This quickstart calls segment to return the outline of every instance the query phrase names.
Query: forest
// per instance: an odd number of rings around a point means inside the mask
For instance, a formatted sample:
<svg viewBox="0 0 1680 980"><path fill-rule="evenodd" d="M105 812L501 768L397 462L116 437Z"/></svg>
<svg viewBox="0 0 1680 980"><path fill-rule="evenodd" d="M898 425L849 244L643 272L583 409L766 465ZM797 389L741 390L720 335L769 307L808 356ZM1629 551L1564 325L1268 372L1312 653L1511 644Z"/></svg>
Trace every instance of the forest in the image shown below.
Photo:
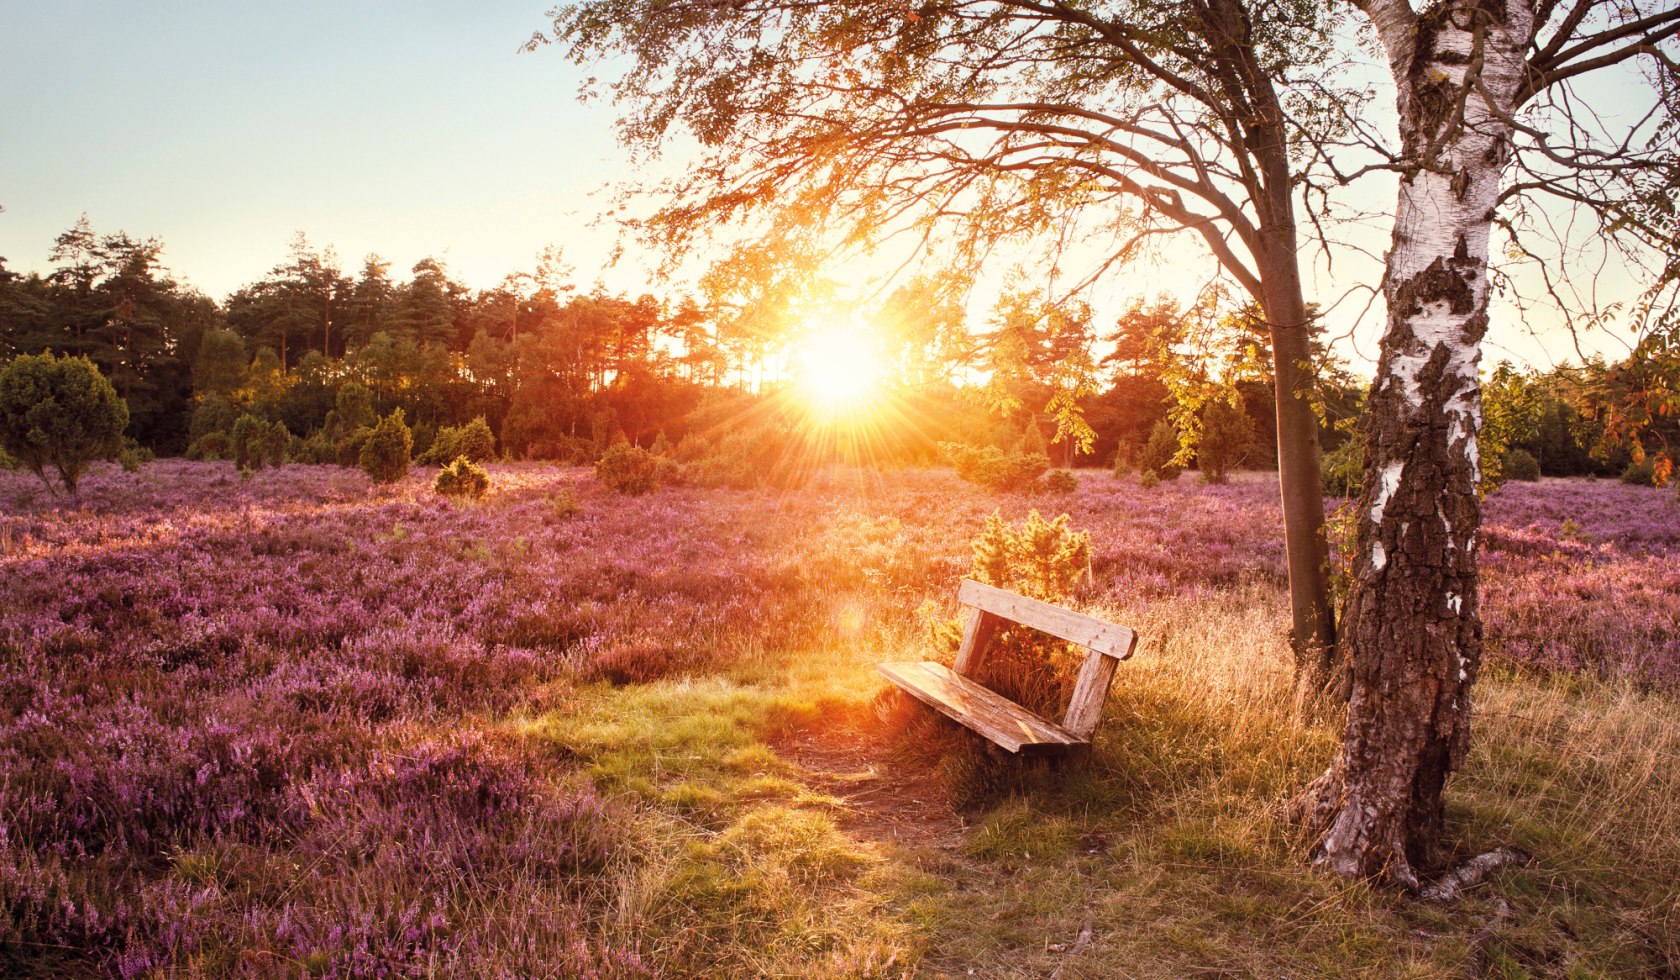
<svg viewBox="0 0 1680 980"><path fill-rule="evenodd" d="M785 453L791 440L828 458L893 465L938 463L940 442L1045 452L1059 466L1135 467L1157 426L1167 424L1181 462L1194 463L1209 405L1235 405L1238 445L1224 453L1252 469L1276 466L1268 335L1252 310L1219 295L1189 306L1158 296L1102 321L1080 300L1058 302L1037 290L1008 291L981 317L965 310L963 284L918 277L864 310L805 312L772 285L711 276L696 295L619 295L578 289L558 248L488 289L471 289L434 258L421 259L403 279L375 254L348 273L330 247L315 248L300 231L283 259L254 282L217 301L175 281L159 239L95 231L86 216L51 244L51 272L19 274L0 261L0 352L85 355L109 378L130 410L129 442L154 454L231 459L232 430L242 415L286 428L288 458L300 462L354 461L348 435L399 408L412 428L414 457L425 458L438 430L485 419L500 458L589 463L616 440L648 449L662 438L697 455L726 432L743 434L764 453ZM1484 378L1484 456L1495 475L1513 458L1513 474L1619 476L1638 484L1665 483L1680 424L1662 408L1679 370L1675 352L1646 344L1615 364L1594 358L1541 371L1500 362ZM791 417L809 409L781 396L799 370L791 353L818 325L848 317L886 370L881 396L901 423L809 447L811 429ZM1346 493L1360 471L1357 438L1366 384L1323 344L1315 344L1314 376L1327 488Z"/></svg>

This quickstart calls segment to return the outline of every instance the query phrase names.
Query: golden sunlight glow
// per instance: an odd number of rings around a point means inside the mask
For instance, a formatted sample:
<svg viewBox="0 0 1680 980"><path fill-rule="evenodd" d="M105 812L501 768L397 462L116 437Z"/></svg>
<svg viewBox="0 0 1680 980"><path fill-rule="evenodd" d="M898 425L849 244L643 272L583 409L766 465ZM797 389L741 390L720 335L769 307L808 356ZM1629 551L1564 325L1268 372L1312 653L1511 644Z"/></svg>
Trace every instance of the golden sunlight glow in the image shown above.
<svg viewBox="0 0 1680 980"><path fill-rule="evenodd" d="M865 330L848 326L825 324L816 326L800 341L795 356L798 384L805 395L816 407L832 412L849 411L864 406L876 393L884 372L884 366L872 337Z"/></svg>

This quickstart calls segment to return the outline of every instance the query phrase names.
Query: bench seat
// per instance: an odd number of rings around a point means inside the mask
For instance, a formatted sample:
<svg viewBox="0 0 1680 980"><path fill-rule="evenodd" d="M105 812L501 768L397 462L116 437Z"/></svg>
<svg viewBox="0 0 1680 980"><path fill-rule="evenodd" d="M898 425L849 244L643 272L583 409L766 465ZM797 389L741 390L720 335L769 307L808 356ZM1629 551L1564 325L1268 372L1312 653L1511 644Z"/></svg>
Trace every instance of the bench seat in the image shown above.
<svg viewBox="0 0 1680 980"><path fill-rule="evenodd" d="M1089 746L1099 720L1117 664L1131 657L1138 639L1131 629L972 580L963 580L959 589L959 603L972 609L952 668L928 661L879 664L877 670L905 692L1012 753L1058 756ZM1013 622L1086 648L1088 654L1079 671L1061 724L1051 721L973 680L984 660L993 635Z"/></svg>
<svg viewBox="0 0 1680 980"><path fill-rule="evenodd" d="M879 665L878 672L899 687L954 720L972 729L1010 752L1034 755L1063 755L1071 749L1090 744L1061 727L1014 702L936 662L900 662Z"/></svg>

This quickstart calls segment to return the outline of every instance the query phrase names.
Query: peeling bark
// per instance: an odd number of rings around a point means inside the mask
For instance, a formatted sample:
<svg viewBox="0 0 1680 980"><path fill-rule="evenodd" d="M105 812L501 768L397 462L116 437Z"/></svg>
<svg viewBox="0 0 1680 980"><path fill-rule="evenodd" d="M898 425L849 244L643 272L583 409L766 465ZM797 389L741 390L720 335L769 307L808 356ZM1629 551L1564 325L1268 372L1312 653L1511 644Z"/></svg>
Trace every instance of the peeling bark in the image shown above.
<svg viewBox="0 0 1680 980"><path fill-rule="evenodd" d="M1479 524L1480 341L1487 328L1489 239L1511 132L1506 121L1519 96L1534 14L1523 0L1450 0L1414 16L1402 4L1383 1L1367 7L1388 50L1397 86L1402 143L1415 168L1401 180L1386 285L1388 319L1367 418L1367 452L1354 573L1340 631L1348 706L1343 748L1328 770L1295 801L1295 815L1320 835L1314 864L1345 876L1380 877L1415 893L1421 873L1442 865L1443 785L1464 759L1470 736L1472 694L1482 654L1476 553Z"/></svg>

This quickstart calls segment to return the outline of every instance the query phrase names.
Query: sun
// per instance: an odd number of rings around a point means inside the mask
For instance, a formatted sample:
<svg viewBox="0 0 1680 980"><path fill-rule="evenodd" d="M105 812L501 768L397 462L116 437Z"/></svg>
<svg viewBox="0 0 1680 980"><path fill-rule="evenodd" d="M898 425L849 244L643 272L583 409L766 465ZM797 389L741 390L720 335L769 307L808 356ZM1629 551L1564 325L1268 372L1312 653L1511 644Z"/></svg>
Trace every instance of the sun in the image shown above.
<svg viewBox="0 0 1680 980"><path fill-rule="evenodd" d="M863 329L849 326L824 324L812 328L798 344L795 353L796 382L806 398L817 407L833 413L855 410L873 399L884 375L884 367L873 337Z"/></svg>

